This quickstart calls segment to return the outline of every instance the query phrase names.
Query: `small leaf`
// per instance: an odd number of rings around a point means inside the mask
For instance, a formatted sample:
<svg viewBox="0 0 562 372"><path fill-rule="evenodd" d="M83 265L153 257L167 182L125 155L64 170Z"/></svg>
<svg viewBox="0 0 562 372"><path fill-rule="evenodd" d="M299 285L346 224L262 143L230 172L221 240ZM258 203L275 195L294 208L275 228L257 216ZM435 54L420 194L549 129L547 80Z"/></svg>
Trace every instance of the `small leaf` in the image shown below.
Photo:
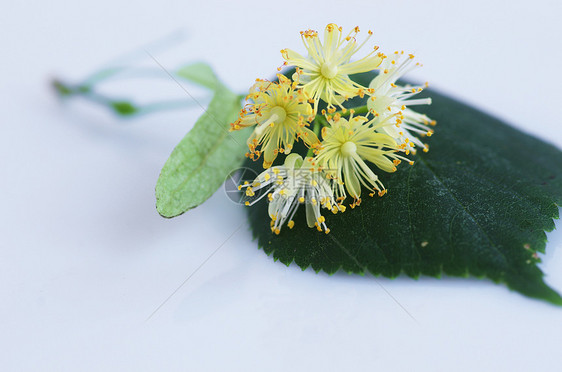
<svg viewBox="0 0 562 372"><path fill-rule="evenodd" d="M108 102L115 112L121 115L127 116L135 114L140 110L134 105L130 102L126 101L110 101L112 102Z"/></svg>
<svg viewBox="0 0 562 372"><path fill-rule="evenodd" d="M192 130L178 144L165 164L162 170L156 186L157 210L163 217L175 217L199 205L209 198L220 186L224 182L227 175L241 164L247 149L246 140L249 135L248 131L241 131L229 132L229 124L235 120L241 107L241 97L232 92L220 84L207 110L198 120Z"/></svg>
<svg viewBox="0 0 562 372"><path fill-rule="evenodd" d="M212 69L208 64L201 62L197 62L192 64L182 67L176 72L176 75L180 77L213 90L215 89L218 83L218 79L216 75Z"/></svg>
<svg viewBox="0 0 562 372"><path fill-rule="evenodd" d="M553 218L558 218L562 197L562 152L551 145L513 128L490 116L442 95L430 92L434 104L419 109L438 122L434 136L429 139L430 151L426 154L419 151L413 166L402 164L395 174L378 173L389 192L382 198L365 196L360 206L339 214L326 216L326 222L332 231L326 235L306 226L303 210L296 214L294 229L284 228L279 236L272 234L268 223L267 204L265 200L248 209L252 229L260 247L268 254L288 265L294 262L304 269L309 267L331 273L341 270L351 273L367 272L392 278L404 274L414 278L424 275L438 277L442 275L484 277L503 284L525 295L562 305L562 297L544 283L537 252L545 252L546 232L554 228ZM354 78L366 85L374 75L362 74ZM248 161L246 165L260 171L261 163Z"/></svg>

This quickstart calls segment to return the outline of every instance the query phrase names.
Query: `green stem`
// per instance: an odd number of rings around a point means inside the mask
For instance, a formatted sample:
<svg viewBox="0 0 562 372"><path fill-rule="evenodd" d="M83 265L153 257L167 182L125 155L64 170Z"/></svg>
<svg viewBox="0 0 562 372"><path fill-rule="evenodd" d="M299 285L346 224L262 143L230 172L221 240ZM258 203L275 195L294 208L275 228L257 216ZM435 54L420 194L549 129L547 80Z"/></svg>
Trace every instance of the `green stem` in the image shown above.
<svg viewBox="0 0 562 372"><path fill-rule="evenodd" d="M317 135L315 136L319 137L321 127L325 126L325 119L322 116L319 120L318 116L314 121L313 132ZM306 156L309 157L314 157L314 153L312 148L309 148L309 149ZM321 120L324 120L324 122L321 123Z"/></svg>
<svg viewBox="0 0 562 372"><path fill-rule="evenodd" d="M339 112L341 116L344 117L350 116L351 113L350 110L354 110L354 114L357 115L367 114L369 111L367 105L363 105L365 106L360 106L349 109L344 113Z"/></svg>
<svg viewBox="0 0 562 372"><path fill-rule="evenodd" d="M338 114L342 117L348 117L352 114L351 113L350 109L354 111L354 115L359 115L366 114L369 112L368 108L365 104L364 106L359 106L347 109L345 113L341 110L334 112L335 113L330 115L333 115ZM323 126L327 126L328 124L327 120L325 119L324 115L320 114L316 114L315 121L320 120L322 121Z"/></svg>
<svg viewBox="0 0 562 372"><path fill-rule="evenodd" d="M143 105L138 105L130 101L115 99L98 93L93 90L93 85L88 84L70 85L56 79L52 81L52 86L61 98L80 97L109 109L120 116L128 116L146 114L162 111L177 109L181 109L193 106L194 103L186 100L174 100L155 102Z"/></svg>

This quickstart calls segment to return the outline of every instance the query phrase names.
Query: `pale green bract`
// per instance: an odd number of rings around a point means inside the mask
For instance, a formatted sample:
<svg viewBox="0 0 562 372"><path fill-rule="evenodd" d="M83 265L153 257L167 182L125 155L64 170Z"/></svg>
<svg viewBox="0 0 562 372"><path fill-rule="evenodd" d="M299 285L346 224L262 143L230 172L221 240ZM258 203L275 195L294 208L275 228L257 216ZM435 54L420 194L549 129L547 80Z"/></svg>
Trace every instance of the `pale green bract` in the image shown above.
<svg viewBox="0 0 562 372"><path fill-rule="evenodd" d="M214 96L206 111L197 121L191 130L176 147L162 169L160 176L156 185L156 206L159 213L164 217L175 217L201 204L211 196L222 184L228 174L240 165L247 150L246 141L250 133L246 131L229 132L230 124L237 118L241 105L242 97L234 93L216 79ZM198 69L214 74L210 68L206 69L199 64ZM211 81L205 78L201 74L201 81Z"/></svg>
<svg viewBox="0 0 562 372"><path fill-rule="evenodd" d="M218 90L221 85L216 75L210 66L206 63L201 62L197 62L185 66L180 68L176 71L176 75L184 79L188 80L192 82L213 90Z"/></svg>

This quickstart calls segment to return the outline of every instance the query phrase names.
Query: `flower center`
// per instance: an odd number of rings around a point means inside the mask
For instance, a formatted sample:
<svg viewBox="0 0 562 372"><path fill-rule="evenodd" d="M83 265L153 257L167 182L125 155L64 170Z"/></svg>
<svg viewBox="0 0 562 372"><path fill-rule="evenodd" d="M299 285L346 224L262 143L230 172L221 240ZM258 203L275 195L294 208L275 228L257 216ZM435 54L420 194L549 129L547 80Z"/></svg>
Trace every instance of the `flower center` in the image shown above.
<svg viewBox="0 0 562 372"><path fill-rule="evenodd" d="M336 66L331 63L324 63L321 68L321 73L325 78L330 79L334 78L337 74L338 70L337 66Z"/></svg>
<svg viewBox="0 0 562 372"><path fill-rule="evenodd" d="M355 143L350 141L346 141L341 147L341 154L345 157L347 157L351 156L356 153L357 147Z"/></svg>
<svg viewBox="0 0 562 372"><path fill-rule="evenodd" d="M284 108L280 106L276 106L271 109L270 114L270 118L273 122L277 123L281 123L280 124L284 122L286 118L286 112Z"/></svg>

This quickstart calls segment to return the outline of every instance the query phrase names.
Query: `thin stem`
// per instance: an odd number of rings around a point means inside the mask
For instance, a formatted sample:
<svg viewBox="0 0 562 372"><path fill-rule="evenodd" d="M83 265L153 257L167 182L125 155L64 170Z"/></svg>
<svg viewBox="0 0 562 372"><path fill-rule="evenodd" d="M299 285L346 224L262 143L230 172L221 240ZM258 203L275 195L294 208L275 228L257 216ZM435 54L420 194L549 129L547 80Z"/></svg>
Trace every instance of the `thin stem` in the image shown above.
<svg viewBox="0 0 562 372"><path fill-rule="evenodd" d="M147 114L162 111L185 108L193 105L193 103L185 100L173 100L157 102L142 105L138 105L130 101L115 99L98 93L94 91L92 86L87 84L72 85L63 83L59 80L52 80L52 86L61 98L80 97L89 101L100 105L106 107L115 113L121 116L129 116Z"/></svg>
<svg viewBox="0 0 562 372"><path fill-rule="evenodd" d="M313 132L317 135L315 136L319 137L321 125L323 128L324 124L319 121L322 121L317 118L314 121ZM308 152L307 153L307 157L314 157L314 153L313 148L309 148ZM326 119L322 118L320 118L324 120Z"/></svg>
<svg viewBox="0 0 562 372"><path fill-rule="evenodd" d="M344 113L339 112L342 117L346 117L350 116L351 113L350 110L354 110L354 114L360 115L369 113L369 111L367 105L363 105L365 106L360 106L348 109L346 109L348 110Z"/></svg>
<svg viewBox="0 0 562 372"><path fill-rule="evenodd" d="M340 111L342 110L337 111L330 115L333 115L338 114L342 117L348 117L351 115L351 111L349 110L353 110L355 114L359 115L366 114L369 112L368 108L365 104L364 106L360 106L347 109L346 112ZM330 125L322 114L317 114L314 121L321 120L323 125L324 126Z"/></svg>

